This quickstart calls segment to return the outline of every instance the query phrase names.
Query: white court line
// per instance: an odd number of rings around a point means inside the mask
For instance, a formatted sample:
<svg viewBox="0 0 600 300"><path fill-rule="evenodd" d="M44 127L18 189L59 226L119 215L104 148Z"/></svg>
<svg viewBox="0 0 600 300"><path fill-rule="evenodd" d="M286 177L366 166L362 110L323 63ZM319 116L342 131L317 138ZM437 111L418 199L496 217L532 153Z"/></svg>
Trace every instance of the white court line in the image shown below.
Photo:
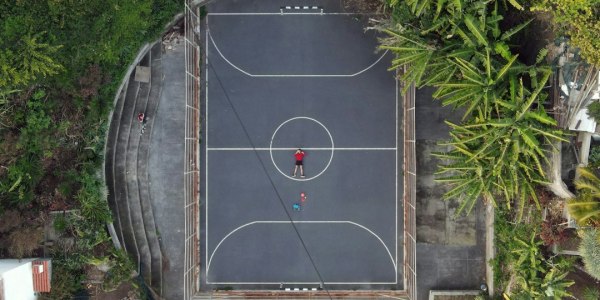
<svg viewBox="0 0 600 300"><path fill-rule="evenodd" d="M222 148L218 147L211 147L206 150L213 151L267 151L271 150L278 151L293 151L299 148L289 147L278 148L258 147L253 148L251 147L243 147L239 148L231 147L226 147ZM332 150L337 151L395 151L398 149L393 147L371 148L367 147L363 148L360 147L356 148L340 148L336 147ZM332 149L331 147L308 147L306 148L301 148L302 150L313 151L331 151Z"/></svg>
<svg viewBox="0 0 600 300"><path fill-rule="evenodd" d="M257 16L280 15L311 15L309 16L322 15L326 16L329 15L339 15L348 16L367 15L371 16L376 15L382 15L380 14L368 14L346 13L331 13L309 12L284 12L286 13L277 12L267 13L251 12L245 13L240 12L236 13L207 13L207 15L218 16L252 16L256 15Z"/></svg>
<svg viewBox="0 0 600 300"><path fill-rule="evenodd" d="M253 77L352 77L357 76L369 70L382 60L387 53L387 50L372 64L366 68L354 74L308 74L304 75L286 74L277 75L259 74L252 74L243 70L232 63L221 53L208 28L208 16L206 19L205 41L206 79L205 93L206 97L205 102L206 111L208 111L208 70L209 38L217 52L229 65L248 76ZM395 240L396 246L395 261L387 247L379 237L365 227L365 229L377 237L386 249L391 259L395 269L396 282L325 282L328 284L352 285L361 284L397 284L398 280L397 276L398 270L397 266L398 260L397 256L398 240L397 232L398 230L398 214L397 210L398 200L398 190L396 187L396 235ZM205 244L208 248L208 151L268 151L270 148L206 148L205 191L206 204L205 208L206 214L205 218L206 224ZM379 147L336 148L333 150L348 151L396 151L396 158L398 154L398 134L396 134L396 147ZM282 282L214 282L212 283L207 281L207 284L279 284ZM208 15L280 15L282 13L209 13ZM350 13L284 13L290 15L294 14L317 15L357 15ZM396 80L396 124L398 124L398 84ZM206 127L206 132L205 145L208 145L208 113L205 117ZM284 284L319 284L322 282L284 282ZM332 148L302 148L306 150L317 151L323 150L328 151ZM272 150L292 151L297 148L273 148ZM396 160L396 178L398 178L398 174L397 157ZM206 251L206 261L209 261L208 256L208 251ZM205 278L208 278L208 268L207 268ZM334 222L345 222L343 221L331 221ZM398 131L398 125L395 130Z"/></svg>
<svg viewBox="0 0 600 300"><path fill-rule="evenodd" d="M387 298L395 299L399 299L402 300L407 298L394 296L382 294L378 294L379 296ZM402 291L406 291L404 290L399 290Z"/></svg>
<svg viewBox="0 0 600 300"><path fill-rule="evenodd" d="M274 132L271 138L269 145L269 152L272 163L277 170L282 175L289 179L296 181L309 181L319 177L321 175L328 169L333 159L334 155L334 151L335 147L333 138L330 132L326 126L319 121L313 118L302 116L290 118L279 125ZM331 154L329 159L326 165L323 170L314 176L306 178L299 178L292 177L282 171L277 164L274 159L272 150L273 142L277 134L281 127L290 122L296 120L308 120L316 123L322 127L330 138L330 144L331 142L330 150Z"/></svg>
<svg viewBox="0 0 600 300"><path fill-rule="evenodd" d="M395 149L396 147L395 156L395 216L395 259L397 265L398 263L398 177L399 179L398 172L398 144L399 124L398 115L399 117L398 104L399 99L398 96L398 71L396 68L396 75L394 79L395 83L395 105L396 109L395 113L396 125L396 142ZM395 279L398 283L398 269L395 273Z"/></svg>
<svg viewBox="0 0 600 300"><path fill-rule="evenodd" d="M243 285L248 284L246 285L269 284L279 285L281 284L288 285L297 284L295 285L303 284L308 285L312 284L317 285L321 284L321 282L292 282L278 281L276 282L207 282L207 284L218 284L239 285ZM397 284L393 282L331 282L325 281L322 283L329 285L358 285L367 284L380 285L384 285ZM293 290L290 292L302 292L302 290L294 291ZM404 290L397 290L400 291L406 291ZM283 297L279 299L284 299ZM290 298L285 298L288 299ZM400 298L403 299L405 298Z"/></svg>
<svg viewBox="0 0 600 300"><path fill-rule="evenodd" d="M377 238L384 247L388 254L394 268L394 272L397 273L397 266L391 253L387 246L379 236L372 231L366 227L360 224L350 221L293 221L294 225L295 224L304 224L302 223L311 224L348 224L353 225L365 230ZM220 241L212 252L208 261L206 269L207 279L208 276L212 260L215 254L223 242L233 234L241 229L252 225L259 224L291 224L292 221L253 221L240 226L233 230L229 233ZM208 243L206 249L208 254Z"/></svg>
<svg viewBox="0 0 600 300"><path fill-rule="evenodd" d="M297 284L295 285L304 284L308 285L311 284L318 285L323 282L287 282L283 281L271 282L208 282L207 280L206 284L219 284L238 285L242 285L249 284L247 285L267 284L271 284L278 285L282 284L286 285ZM329 285L358 285L367 284L380 285L384 285L397 284L394 282L331 282L325 281L322 283ZM294 292L303 292L301 290ZM404 290L397 290L400 291L406 291ZM400 298L403 299L405 298Z"/></svg>
<svg viewBox="0 0 600 300"><path fill-rule="evenodd" d="M208 76L209 72L208 65L208 15L206 18L205 41L205 119L205 136L204 145L208 145L208 139L209 135L208 128L208 90ZM205 168L205 210L205 248L208 244L208 206L208 152L210 151L205 151L205 160L204 164ZM206 257L205 261L208 261L208 251L206 251L205 257ZM208 273L205 274L208 275Z"/></svg>
<svg viewBox="0 0 600 300"><path fill-rule="evenodd" d="M373 63L369 66L360 71L353 74L252 74L248 72L237 66L227 59L221 52L213 38L209 30L207 30L210 40L218 54L231 66L236 69L240 72L250 77L264 78L267 77L353 77L362 74L370 69L378 63L385 57L389 50L387 50Z"/></svg>

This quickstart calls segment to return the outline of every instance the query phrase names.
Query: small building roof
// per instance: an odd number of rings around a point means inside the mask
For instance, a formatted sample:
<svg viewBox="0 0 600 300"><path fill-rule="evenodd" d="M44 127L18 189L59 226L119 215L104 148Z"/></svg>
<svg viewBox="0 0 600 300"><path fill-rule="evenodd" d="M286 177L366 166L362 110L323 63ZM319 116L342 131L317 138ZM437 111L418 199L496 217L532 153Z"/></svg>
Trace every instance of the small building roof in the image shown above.
<svg viewBox="0 0 600 300"><path fill-rule="evenodd" d="M569 126L569 130L584 132L595 133L596 127L596 123L594 119L589 117L587 113L588 112L587 107L578 111L575 117Z"/></svg>
<svg viewBox="0 0 600 300"><path fill-rule="evenodd" d="M37 260L32 262L33 288L35 292L50 292L51 288L51 260Z"/></svg>

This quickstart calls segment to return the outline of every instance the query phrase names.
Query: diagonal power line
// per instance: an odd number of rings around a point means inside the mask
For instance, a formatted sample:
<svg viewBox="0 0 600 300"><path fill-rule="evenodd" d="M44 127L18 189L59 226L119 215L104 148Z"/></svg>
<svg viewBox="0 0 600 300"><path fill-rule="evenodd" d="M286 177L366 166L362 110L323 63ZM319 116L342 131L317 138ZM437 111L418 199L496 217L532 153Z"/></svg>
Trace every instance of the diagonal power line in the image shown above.
<svg viewBox="0 0 600 300"><path fill-rule="evenodd" d="M327 293L329 299L332 299L328 289L326 287L323 278L304 241L284 202L275 184L266 167L264 162L261 158L258 151L255 146L246 127L241 118L236 108L230 98L222 82L210 60L207 58L208 64L212 70L219 85L224 94L226 99L241 127L250 145L254 150L252 151L257 158L269 182L289 220L311 263L318 277L322 287Z"/></svg>

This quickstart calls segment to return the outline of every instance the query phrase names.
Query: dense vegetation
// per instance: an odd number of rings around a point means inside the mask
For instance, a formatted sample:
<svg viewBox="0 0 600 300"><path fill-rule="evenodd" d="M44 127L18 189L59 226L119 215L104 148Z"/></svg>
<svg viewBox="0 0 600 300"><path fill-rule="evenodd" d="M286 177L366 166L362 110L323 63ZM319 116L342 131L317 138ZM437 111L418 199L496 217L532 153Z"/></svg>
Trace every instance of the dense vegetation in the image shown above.
<svg viewBox="0 0 600 300"><path fill-rule="evenodd" d="M579 48L583 57L592 65L600 66L600 1L592 0L534 0L531 9L535 11L543 11L550 12L553 17L558 31L570 37L570 42L573 47Z"/></svg>
<svg viewBox="0 0 600 300"><path fill-rule="evenodd" d="M512 41L531 21L526 21L513 26L503 23L504 17L521 6L512 7L503 1L440 1L391 1L394 19L380 28L390 36L382 41L381 48L391 50L397 54L392 67L407 67L402 79L415 83L417 87L430 86L435 87L434 98L441 100L443 104L463 108L465 112L461 124L450 124L452 140L447 143L454 149L446 153L436 154L449 163L440 167L438 180L447 183L453 187L444 197L460 200L459 212L470 212L480 197L492 203L510 208L516 206L520 216L530 200L537 204L535 186L546 181L543 165L547 160L544 145L556 141L565 140L562 132L555 127L556 121L546 113L543 105L547 97L544 88L552 72L550 67L544 64L545 49L539 50L537 57L531 64L519 59L520 54Z"/></svg>
<svg viewBox="0 0 600 300"><path fill-rule="evenodd" d="M557 121L546 112L550 79L554 69L545 60L548 51L544 40L524 46L526 28L543 10L553 17L557 27L556 35L568 34L570 47L581 47L581 53L591 64L597 64L600 39L598 1L540 0L525 3L515 0L387 0L388 7L391 11L391 19L376 26L386 34L379 47L396 53L391 69L402 68L402 79L419 87L434 87L433 97L446 106L452 106L464 114L459 124L447 122L450 128L450 140L443 144L451 147L449 152L434 154L445 162L438 167L437 181L448 184L451 188L444 196L445 200L454 199L459 201L458 213L469 213L478 201L482 200L495 207L496 214L495 233L497 257L491 262L495 272L495 287L498 294L505 293L512 299L562 299L570 296L568 288L574 283L566 278L574 261L553 254L545 248L563 239L563 227L555 225L551 213L543 221L540 209L546 197L541 186L547 183L546 167L550 151L556 142L568 142L567 135L557 128ZM571 201L570 210L579 220L587 222L581 226L598 225L598 192L600 180L591 182L589 176L586 182L579 182L579 197ZM586 231L586 242L580 248L587 268L593 275L598 269L598 237ZM589 193L582 190L585 183Z"/></svg>
<svg viewBox="0 0 600 300"><path fill-rule="evenodd" d="M495 284L499 290L511 296L511 299L563 299L570 296L566 289L574 283L565 279L568 272L572 269L573 261L564 257L549 255L541 250L542 242L538 237L541 224L540 212L534 209L527 212L526 222L513 222L514 216L505 210L499 210L495 220L496 242L496 257L491 263L494 269L495 279Z"/></svg>
<svg viewBox="0 0 600 300"><path fill-rule="evenodd" d="M590 275L599 280L600 280L600 180L592 169L580 168L577 171L579 176L575 183L577 191L577 197L569 200L567 206L569 213L581 228L580 235L582 239L579 249L586 269Z"/></svg>
<svg viewBox="0 0 600 300"><path fill-rule="evenodd" d="M1 0L0 5L0 257L21 257L41 254L39 248L42 241L42 228L51 218L50 211L75 210L55 217L54 227L68 243L54 245L51 250L54 264L52 298L66 299L81 287L88 266L102 263L114 268L106 275L104 289L111 289L130 276L133 266L127 256L113 248L105 227L111 216L106 201L105 189L100 176L108 114L111 109L115 92L125 70L143 43L158 37L164 26L180 8L180 2L175 0L87 1L23 1Z"/></svg>

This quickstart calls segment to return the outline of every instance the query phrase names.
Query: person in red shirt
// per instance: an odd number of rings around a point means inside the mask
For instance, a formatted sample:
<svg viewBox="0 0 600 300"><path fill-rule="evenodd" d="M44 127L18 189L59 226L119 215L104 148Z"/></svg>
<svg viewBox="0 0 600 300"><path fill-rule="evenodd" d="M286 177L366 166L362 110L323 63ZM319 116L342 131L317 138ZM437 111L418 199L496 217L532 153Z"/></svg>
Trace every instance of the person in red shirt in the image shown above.
<svg viewBox="0 0 600 300"><path fill-rule="evenodd" d="M296 177L297 171L299 167L300 170L300 177L303 178L305 177L303 169L303 159L305 155L304 151L301 150L301 149L297 149L294 155L296 160L295 166L292 177Z"/></svg>
<svg viewBox="0 0 600 300"><path fill-rule="evenodd" d="M146 117L144 113L142 112L140 112L137 117L139 122L141 126L140 135L144 133L146 124Z"/></svg>

